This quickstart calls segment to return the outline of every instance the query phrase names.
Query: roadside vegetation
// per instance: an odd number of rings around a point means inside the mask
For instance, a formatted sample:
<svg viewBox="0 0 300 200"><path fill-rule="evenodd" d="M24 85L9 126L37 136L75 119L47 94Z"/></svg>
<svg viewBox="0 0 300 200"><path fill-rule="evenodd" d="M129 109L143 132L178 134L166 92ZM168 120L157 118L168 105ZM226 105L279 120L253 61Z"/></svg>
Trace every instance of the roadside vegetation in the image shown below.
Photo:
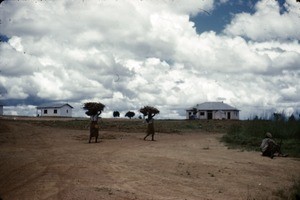
<svg viewBox="0 0 300 200"><path fill-rule="evenodd" d="M235 121L205 120L201 121L197 120L158 120L160 119L154 121L155 125L155 131L158 133L171 133L183 134L187 132L199 133L203 132L216 133L226 133L231 125L242 123L244 121ZM143 119L135 119L117 118L119 119L111 118L103 118L99 120L100 131L108 131L127 132L138 133L145 132L147 125ZM62 120L58 118L57 120L30 120L18 121L18 123L27 122L36 124L36 125L71 129L84 130L88 128L90 123L89 119Z"/></svg>
<svg viewBox="0 0 300 200"><path fill-rule="evenodd" d="M226 143L230 148L242 148L248 150L255 150L259 151L259 147L262 139L265 135L266 131L272 133L273 137L278 143L282 141L282 148L283 152L288 154L294 157L300 157L300 121L281 121L259 120L252 120L247 123L241 123L230 126L226 134L222 137L222 141Z"/></svg>

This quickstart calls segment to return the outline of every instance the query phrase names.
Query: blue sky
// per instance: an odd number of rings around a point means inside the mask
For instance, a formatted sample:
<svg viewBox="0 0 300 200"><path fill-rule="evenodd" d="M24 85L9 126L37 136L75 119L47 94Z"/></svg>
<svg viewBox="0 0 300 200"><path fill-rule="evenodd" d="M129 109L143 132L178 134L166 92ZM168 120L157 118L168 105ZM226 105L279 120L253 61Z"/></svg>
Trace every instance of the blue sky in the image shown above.
<svg viewBox="0 0 300 200"><path fill-rule="evenodd" d="M230 21L234 14L244 12L250 13L253 12L253 2L251 1L231 1L231 3L214 3L218 5L216 5L215 9L210 12L203 10L195 16L191 16L191 21L195 22L195 25L198 33L204 32L207 31L214 31L218 33L220 33L224 28Z"/></svg>
<svg viewBox="0 0 300 200"><path fill-rule="evenodd" d="M229 0L224 3L222 3L218 1L214 2L216 6L215 6L214 10L213 10L209 12L205 10L200 10L200 12L195 16L191 16L191 21L193 21L194 22L198 33L204 32L207 31L214 31L218 33L221 33L225 26L230 22L232 18L235 14L244 12L253 14L255 11L255 4L259 1L255 0L247 0L249 1L241 0ZM277 0L280 6L282 12L286 11L284 6L285 0Z"/></svg>
<svg viewBox="0 0 300 200"><path fill-rule="evenodd" d="M268 115L274 112L298 113L300 106L300 68L300 46L299 42L300 12L300 4L293 0L280 1L270 0L251 1L231 0L188 0L184 1L176 0L126 0L122 1L106 0L74 1L70 0L52 1L48 0L38 1L5 1L0 4L0 33L1 37L0 50L0 102L5 105L4 113L16 115L36 115L35 107L43 103L60 102L69 102L74 108L74 116L85 116L82 106L85 101L99 101L107 105L102 117L111 117L114 110L120 111L122 116L129 110L138 112L139 108L145 105L155 106L161 110L159 118L185 118L185 109L206 101L223 101L241 110L241 118L246 119L254 115Z"/></svg>

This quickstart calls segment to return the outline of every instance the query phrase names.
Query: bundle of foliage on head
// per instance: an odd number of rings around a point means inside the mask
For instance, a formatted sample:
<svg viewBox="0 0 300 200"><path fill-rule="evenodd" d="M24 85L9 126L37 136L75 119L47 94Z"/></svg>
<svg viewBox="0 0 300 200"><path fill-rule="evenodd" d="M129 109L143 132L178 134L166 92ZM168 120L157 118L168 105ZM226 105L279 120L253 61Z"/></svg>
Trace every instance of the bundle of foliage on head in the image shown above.
<svg viewBox="0 0 300 200"><path fill-rule="evenodd" d="M88 110L85 112L88 116L97 115L101 114L101 113L103 110L105 106L105 105L99 102L86 102L88 103L84 103L84 105L83 109Z"/></svg>
<svg viewBox="0 0 300 200"><path fill-rule="evenodd" d="M153 118L157 113L158 115L160 111L156 108L151 106L146 106L144 107L139 110L144 116L148 116L148 120L149 119Z"/></svg>

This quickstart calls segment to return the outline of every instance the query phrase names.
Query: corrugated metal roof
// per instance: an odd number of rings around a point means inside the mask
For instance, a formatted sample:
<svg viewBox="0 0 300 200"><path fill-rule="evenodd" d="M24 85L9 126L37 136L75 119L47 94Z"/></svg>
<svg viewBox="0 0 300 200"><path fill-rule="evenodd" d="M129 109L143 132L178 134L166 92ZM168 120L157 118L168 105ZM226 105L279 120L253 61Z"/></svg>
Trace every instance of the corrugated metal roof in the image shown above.
<svg viewBox="0 0 300 200"><path fill-rule="evenodd" d="M227 104L222 102L203 102L205 103L197 104L196 106L186 109L188 110L192 110L196 108L198 110L237 110L238 112L238 109Z"/></svg>
<svg viewBox="0 0 300 200"><path fill-rule="evenodd" d="M69 107L73 108L70 104L66 103L61 103L53 104L47 103L49 104L43 104L37 107L37 109L48 108L60 108L66 105L71 106Z"/></svg>

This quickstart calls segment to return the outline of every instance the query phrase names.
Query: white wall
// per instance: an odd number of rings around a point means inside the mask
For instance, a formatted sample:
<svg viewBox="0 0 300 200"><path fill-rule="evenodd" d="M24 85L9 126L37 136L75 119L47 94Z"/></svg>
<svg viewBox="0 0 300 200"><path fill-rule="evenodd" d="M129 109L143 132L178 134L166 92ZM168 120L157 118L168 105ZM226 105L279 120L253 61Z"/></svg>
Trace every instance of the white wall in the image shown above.
<svg viewBox="0 0 300 200"><path fill-rule="evenodd" d="M228 113L230 113L230 119L237 119L238 121L239 117L239 112L237 111L212 111L212 119L228 119ZM197 119L207 119L208 117L207 111L198 111L196 115ZM187 111L186 114L186 119L189 119L189 113L192 113L192 111ZM202 114L204 115L200 115L200 112L204 113Z"/></svg>
<svg viewBox="0 0 300 200"><path fill-rule="evenodd" d="M72 108L67 105L62 106L64 107L56 108L43 108L39 110L41 110L40 115L43 116L50 116L67 117L72 117ZM47 110L47 113L45 113L45 110ZM56 113L54 112L56 109Z"/></svg>
<svg viewBox="0 0 300 200"><path fill-rule="evenodd" d="M60 116L72 117L72 108L66 105L65 105L59 109L58 112Z"/></svg>
<svg viewBox="0 0 300 200"><path fill-rule="evenodd" d="M214 114L214 119L227 119L226 113L227 115L227 113L223 111L216 111Z"/></svg>

